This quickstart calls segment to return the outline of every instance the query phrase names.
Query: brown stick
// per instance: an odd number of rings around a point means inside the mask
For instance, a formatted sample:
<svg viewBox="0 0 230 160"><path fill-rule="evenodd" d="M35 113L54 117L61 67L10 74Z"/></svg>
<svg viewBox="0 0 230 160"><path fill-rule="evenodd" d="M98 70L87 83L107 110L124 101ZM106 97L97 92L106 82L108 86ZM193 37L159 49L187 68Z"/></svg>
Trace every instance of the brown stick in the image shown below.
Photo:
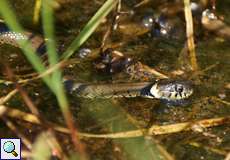
<svg viewBox="0 0 230 160"><path fill-rule="evenodd" d="M2 119L5 123L8 128L12 131L19 137L20 137L20 138L25 146L26 146L27 149L31 150L32 148L32 142L19 130L13 122L4 117L1 117Z"/></svg>
<svg viewBox="0 0 230 160"><path fill-rule="evenodd" d="M192 70L196 71L198 68L197 60L196 58L195 47L193 33L193 22L191 10L190 4L190 0L184 0L184 10L186 23L186 27L187 43L190 58L190 62L192 67Z"/></svg>
<svg viewBox="0 0 230 160"><path fill-rule="evenodd" d="M200 120L191 122L186 122L167 125L154 125L151 127L147 129L141 129L129 131L115 133L103 134L98 134L84 133L78 132L78 135L82 138L86 137L91 138L114 138L112 139L122 138L139 137L148 135L150 136L155 135L159 135L176 133L184 131L189 131L194 130L198 126L203 128L207 128L221 125L226 124L230 122L230 116L226 116L226 117L213 118ZM31 123L38 124L40 125L41 123L37 117L32 114L29 114L16 109L12 109L12 108L1 105L0 108L0 116L4 115L10 117L26 121ZM70 134L69 129L53 124L53 129L60 132L67 134Z"/></svg>

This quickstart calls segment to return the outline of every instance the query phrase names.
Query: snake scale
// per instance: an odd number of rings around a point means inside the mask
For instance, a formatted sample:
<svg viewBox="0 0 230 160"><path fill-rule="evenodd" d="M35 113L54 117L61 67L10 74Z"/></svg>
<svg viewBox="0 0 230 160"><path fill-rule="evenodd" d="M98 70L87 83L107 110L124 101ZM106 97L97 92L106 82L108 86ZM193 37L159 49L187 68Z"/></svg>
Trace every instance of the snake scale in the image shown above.
<svg viewBox="0 0 230 160"><path fill-rule="evenodd" d="M67 91L81 97L88 98L106 98L129 97L135 97L139 96L149 98L165 99L169 101L179 101L187 98L193 94L193 88L189 81L184 80L164 79L160 79L162 80L157 80L153 82L148 82L126 83L121 83L101 84L97 84L77 83L72 80L66 80L64 83L66 87ZM19 47L17 40L23 39L27 39L31 42L32 46L40 56L46 55L46 47L44 39L40 36L36 35L31 32L26 31L25 33L18 33L11 31L2 20L0 23L0 43L4 43L9 44L16 47Z"/></svg>

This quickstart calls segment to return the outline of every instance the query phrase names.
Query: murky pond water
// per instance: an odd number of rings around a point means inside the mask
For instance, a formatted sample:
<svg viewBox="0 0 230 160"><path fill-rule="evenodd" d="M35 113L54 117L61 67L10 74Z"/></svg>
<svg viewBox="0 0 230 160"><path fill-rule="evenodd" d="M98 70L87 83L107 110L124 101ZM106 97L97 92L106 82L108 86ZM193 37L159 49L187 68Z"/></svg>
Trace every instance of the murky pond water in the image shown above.
<svg viewBox="0 0 230 160"><path fill-rule="evenodd" d="M187 67L188 59L182 57L186 35L183 8L176 12L175 3L165 1L151 1L139 6L139 1L122 1L120 17L118 24L118 29L109 35L104 50L110 47L133 59L172 77L179 73L184 73L178 77L191 80L195 86L194 94L190 99L190 103L185 106L169 106L156 99L135 98L103 99L90 99L79 98L74 95L68 94L68 98L75 123L79 131L90 133L105 133L122 132L144 128L148 128L154 125L165 125L183 122L191 122L204 119L222 117L229 117L230 111L230 49L229 42L226 38L210 32L201 25L200 20L201 11L197 11L195 18L194 16L196 52L199 67L199 71L194 73ZM220 126L207 128L203 128L202 132L192 131L135 138L108 139L86 138L81 139L85 144L87 153L91 159L146 159L161 159L156 152L156 144L160 145L173 157L178 160L192 160L196 159L215 160L225 159L230 150L229 122ZM72 77L78 82L103 82L107 83L118 82L147 81L145 78L136 79L124 72L116 73L102 73L95 69L95 61L104 35L114 19L111 13L82 47L91 49L93 56L79 59L78 52L71 57L79 60L75 65L71 64L63 69L64 74ZM59 0L59 7L55 12L56 39L59 44L60 51L64 51L92 16L103 3L103 1ZM66 125L55 97L41 81L35 80L24 86L25 90L46 119L60 125ZM0 49L1 57L1 79L7 79L7 74L3 64L7 64L18 78L22 78L27 74L34 72L32 68L23 55L21 50L8 45L2 45ZM11 0L12 7L15 11L19 21L25 28L38 34L42 34L42 24L32 25L34 1L19 0L15 1ZM44 129L24 122L11 119L24 134L32 141ZM216 3L217 13L230 27L229 11L230 3L226 0ZM8 106L29 112L20 95L18 93L5 104ZM64 134L57 133L58 137L62 141L63 149L69 153L73 151L70 137ZM11 137L16 135L8 129L4 122L0 121L0 137ZM14 88L12 85L1 84L0 96L4 96ZM148 28L145 23L149 21L149 17L157 20L154 28ZM176 13L171 13L160 20L162 12L168 13L167 10L175 11ZM166 27L162 31L161 24ZM207 4L202 10L211 4Z"/></svg>

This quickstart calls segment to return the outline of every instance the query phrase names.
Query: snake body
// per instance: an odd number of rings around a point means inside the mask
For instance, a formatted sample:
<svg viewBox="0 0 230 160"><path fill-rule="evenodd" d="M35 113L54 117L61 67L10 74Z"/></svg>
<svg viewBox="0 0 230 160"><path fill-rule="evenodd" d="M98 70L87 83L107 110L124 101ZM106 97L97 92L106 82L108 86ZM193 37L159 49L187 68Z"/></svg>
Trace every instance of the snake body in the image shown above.
<svg viewBox="0 0 230 160"><path fill-rule="evenodd" d="M18 33L11 31L5 23L1 20L0 21L0 43L3 44L9 44L16 47L19 47L17 40L28 40L30 41L32 46L35 50L38 55L41 56L45 55L46 53L46 48L45 41L43 37L35 34L31 32L27 31L26 31L23 33Z"/></svg>
<svg viewBox="0 0 230 160"><path fill-rule="evenodd" d="M160 79L162 80L157 80L153 82L124 83L100 84L92 84L76 83L72 80L64 82L66 87L66 90L81 97L88 98L107 98L128 97L135 97L139 96L149 98L165 99L169 101L174 101L186 99L193 94L193 89L191 85L188 81L182 80L164 79ZM17 33L12 31L6 26L4 22L0 22L0 43L4 43L19 47L17 40L24 39L29 40L32 46L38 54L43 56L46 52L46 48L44 39L40 36L34 34L30 32L21 33Z"/></svg>
<svg viewBox="0 0 230 160"><path fill-rule="evenodd" d="M66 81L65 84L67 89L72 93L73 93L78 96L86 98L107 98L130 97L139 97L137 96L148 98L164 99L170 101L174 101L186 99L193 94L193 88L190 82L182 80L162 79L154 82L147 82L127 83L123 83L101 84L93 84L79 83L75 83L72 81Z"/></svg>

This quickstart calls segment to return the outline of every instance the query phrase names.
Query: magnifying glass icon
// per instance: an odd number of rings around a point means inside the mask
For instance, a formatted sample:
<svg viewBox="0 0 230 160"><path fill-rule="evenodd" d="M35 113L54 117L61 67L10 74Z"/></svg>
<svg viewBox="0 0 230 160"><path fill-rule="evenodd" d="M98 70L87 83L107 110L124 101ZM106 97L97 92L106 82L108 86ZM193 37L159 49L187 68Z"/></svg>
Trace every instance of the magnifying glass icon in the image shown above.
<svg viewBox="0 0 230 160"><path fill-rule="evenodd" d="M10 153L14 156L17 157L18 155L19 154L15 152L15 146L13 142L11 141L6 141L3 145L3 150L8 153Z"/></svg>

